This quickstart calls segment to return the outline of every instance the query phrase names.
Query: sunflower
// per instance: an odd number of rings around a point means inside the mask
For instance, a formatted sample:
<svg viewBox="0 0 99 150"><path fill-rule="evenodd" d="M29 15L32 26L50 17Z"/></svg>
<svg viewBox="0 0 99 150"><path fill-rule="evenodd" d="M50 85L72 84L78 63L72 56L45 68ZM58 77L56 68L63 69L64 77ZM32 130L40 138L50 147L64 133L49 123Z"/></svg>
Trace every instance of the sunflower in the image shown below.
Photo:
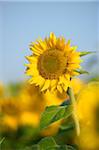
<svg viewBox="0 0 99 150"><path fill-rule="evenodd" d="M0 120L0 131L3 130L1 131L6 131L10 129L12 130L16 130L18 126L19 117L21 113L22 110L21 109L20 104L17 98L11 97L7 98L6 96L6 98L2 98L0 101L0 115L1 113Z"/></svg>
<svg viewBox="0 0 99 150"><path fill-rule="evenodd" d="M73 76L78 74L75 70L80 68L80 61L81 63L80 57L80 53L76 51L77 46L70 46L70 40L69 40L66 42L64 38L65 37L56 37L54 33L50 33L49 39L47 36L44 40L40 39L35 42L32 42L30 45L30 50L32 51L32 55L26 57L29 62L30 63L25 66L27 66L26 73L28 75L31 77L29 80L30 83L40 87L41 91L45 91L50 90L48 91L58 90L61 94L63 91L67 91L67 89L70 85L70 80Z"/></svg>
<svg viewBox="0 0 99 150"><path fill-rule="evenodd" d="M77 99L77 108L78 116L80 124L81 129L79 137L77 139L77 144L79 144L79 146L80 150L98 150L99 148L99 82L92 82L90 83L84 87L85 88L81 90L79 95Z"/></svg>

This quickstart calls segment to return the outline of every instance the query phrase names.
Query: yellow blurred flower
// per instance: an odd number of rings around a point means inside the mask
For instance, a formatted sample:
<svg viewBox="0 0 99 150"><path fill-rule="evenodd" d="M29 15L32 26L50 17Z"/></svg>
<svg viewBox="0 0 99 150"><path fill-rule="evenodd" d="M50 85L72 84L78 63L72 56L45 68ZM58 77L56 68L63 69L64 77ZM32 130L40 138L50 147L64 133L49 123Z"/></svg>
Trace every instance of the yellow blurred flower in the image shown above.
<svg viewBox="0 0 99 150"><path fill-rule="evenodd" d="M2 129L2 130L7 131L10 129L12 130L16 130L18 127L18 118L14 116L5 115L2 119L1 125Z"/></svg>
<svg viewBox="0 0 99 150"><path fill-rule="evenodd" d="M8 115L14 116L12 115L16 116L15 115L17 116L21 111L21 109L19 101L18 102L17 98L11 97L7 98L3 98L1 101L0 99L0 105L1 111L5 116L5 114Z"/></svg>
<svg viewBox="0 0 99 150"><path fill-rule="evenodd" d="M77 95L80 91L83 87L84 89L85 84L81 79L77 78L73 78L71 81L71 85L73 89L74 94Z"/></svg>
<svg viewBox="0 0 99 150"><path fill-rule="evenodd" d="M24 87L20 93L19 98L21 107L22 107L23 112L21 114L19 119L20 123L18 123L22 126L25 125L34 126L32 127L37 127L39 125L41 114L44 110L46 106L55 105L59 105L67 98L65 92L64 94L60 94L60 93L56 91L56 92L51 93L47 91L46 93L42 93L38 90L40 89L34 85L26 84L25 83ZM53 124L42 132L40 133L44 136L48 135L52 135L54 134L58 131L60 122L55 122L57 123Z"/></svg>
<svg viewBox="0 0 99 150"><path fill-rule="evenodd" d="M42 113L40 112L44 111L45 105L45 100L43 94L39 92L39 91L38 87L33 86L35 85L25 84L23 89L21 91L19 97L20 102L21 106L25 112L26 111L37 113Z"/></svg>
<svg viewBox="0 0 99 150"><path fill-rule="evenodd" d="M13 130L14 128L14 130L17 129L18 125L18 119L22 110L21 109L19 102L16 98L11 97L9 98L4 98L0 100L0 115L1 113L0 120L0 125L3 130L8 130L9 128Z"/></svg>
<svg viewBox="0 0 99 150"><path fill-rule="evenodd" d="M79 95L77 100L78 102L77 108L79 120L80 120L81 130L80 136L79 136L78 140L79 146L81 150L98 150L99 148L99 82L93 82L89 84L85 86L86 87L82 90L81 91Z"/></svg>
<svg viewBox="0 0 99 150"><path fill-rule="evenodd" d="M67 97L66 93L62 93L62 94L57 91L55 91L52 93L48 91L42 95L44 95L44 97L46 104L44 105L48 106L55 105L60 105L63 101L67 99L68 95Z"/></svg>
<svg viewBox="0 0 99 150"><path fill-rule="evenodd" d="M28 118L32 118L32 116L33 116L37 118L35 122L35 125L36 123L39 117L39 120L41 115L41 114L44 110L46 106L56 105L60 105L60 104L65 101L64 100L68 99L68 94L67 96L65 92L61 94L60 92L56 91L55 91L52 93L48 91L46 93L42 93L38 90L40 89L34 85L31 85L26 83L24 86L24 87L20 93L19 97L21 108L22 106L23 114L21 116L21 123L24 124L27 122L31 123L32 126L35 119L31 121L30 122ZM77 79L73 79L72 82L73 84L72 85L76 92L75 93L77 94L83 86L84 84L81 80ZM29 115L29 117L26 117L25 116L25 115ZM52 130L52 127L55 125L52 125L51 128ZM27 118L28 119L27 120L25 119ZM47 133L47 128L46 131ZM49 128L48 129L49 131Z"/></svg>
<svg viewBox="0 0 99 150"><path fill-rule="evenodd" d="M18 95L14 97L2 97L0 100L0 113L2 114L0 118L0 122L1 130L10 130L8 129L16 130L20 126L28 125L31 126L36 127L39 125L41 114L44 110L46 106L57 105L59 105L65 101L63 100L67 100L68 99L68 95L64 92L62 94L59 92L57 90L52 92L52 93L48 91L45 93L41 93L38 86L37 88L35 85L31 85L26 82L25 82L20 90L19 95ZM45 130L42 133L43 136L48 135L55 134L58 130L60 123L56 122L58 123L53 124ZM78 79L73 79L72 82L71 82L75 92L77 94L83 85L82 81L81 81Z"/></svg>
<svg viewBox="0 0 99 150"><path fill-rule="evenodd" d="M75 70L80 68L80 61L81 63L80 57L80 53L76 51L76 48L78 48L74 46L70 46L70 39L69 41L65 41L64 37L56 37L54 33L50 33L50 37L48 39L47 37L43 40L41 39L31 43L30 48L32 51L33 52L31 56L28 56L26 57L29 62L30 63L26 65L27 67L26 74L32 77L29 80L31 84L35 84L35 85L40 87L41 91L45 91L49 90L52 91L56 89L57 90L61 93L64 91L67 91L67 89L70 85L70 78L75 75L77 75L79 74L75 72Z"/></svg>
<svg viewBox="0 0 99 150"><path fill-rule="evenodd" d="M19 121L20 119L20 123L21 127L23 124L23 126L25 125L34 126L32 127L37 127L39 125L40 117L38 114L31 112L23 112L20 116Z"/></svg>

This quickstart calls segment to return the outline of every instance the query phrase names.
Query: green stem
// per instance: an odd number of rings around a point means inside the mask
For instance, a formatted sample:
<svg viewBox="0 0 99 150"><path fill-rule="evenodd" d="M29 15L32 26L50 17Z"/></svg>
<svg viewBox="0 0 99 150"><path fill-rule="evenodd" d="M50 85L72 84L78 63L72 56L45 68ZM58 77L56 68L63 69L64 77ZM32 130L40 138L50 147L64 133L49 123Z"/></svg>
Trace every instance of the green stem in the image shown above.
<svg viewBox="0 0 99 150"><path fill-rule="evenodd" d="M68 89L68 93L71 101L71 103L73 107L73 111L72 115L75 123L75 127L76 131L78 137L80 133L80 128L78 119L77 114L76 101L74 95L73 90L70 86Z"/></svg>

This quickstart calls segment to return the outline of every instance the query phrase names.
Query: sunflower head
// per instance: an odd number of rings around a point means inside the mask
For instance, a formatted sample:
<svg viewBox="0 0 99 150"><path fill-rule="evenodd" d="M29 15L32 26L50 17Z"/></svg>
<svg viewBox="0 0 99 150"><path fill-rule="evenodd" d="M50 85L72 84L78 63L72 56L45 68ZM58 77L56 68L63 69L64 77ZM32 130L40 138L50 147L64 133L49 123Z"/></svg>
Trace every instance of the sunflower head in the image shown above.
<svg viewBox="0 0 99 150"><path fill-rule="evenodd" d="M46 51L42 54L41 55L39 58L38 64L38 68L40 75L46 79L50 79L51 80L56 79L62 74L65 72L66 60L62 52L61 51L53 50L48 50Z"/></svg>
<svg viewBox="0 0 99 150"><path fill-rule="evenodd" d="M62 92L67 90L67 89L70 85L70 80L74 75L78 75L77 74L75 71L75 70L80 68L80 53L76 51L76 47L74 46L70 46L70 40L66 42L64 38L62 37L58 37L58 38L53 34L55 33L50 33L50 35L47 39L47 36L44 40L40 39L35 42L36 43L32 42L30 45L30 50L32 50L32 54L33 55L25 57L28 59L29 63L30 64L27 64L26 74L30 76L31 77L29 81L30 83L40 87L41 91L45 91L49 90L54 91L52 90L57 90L62 93Z"/></svg>

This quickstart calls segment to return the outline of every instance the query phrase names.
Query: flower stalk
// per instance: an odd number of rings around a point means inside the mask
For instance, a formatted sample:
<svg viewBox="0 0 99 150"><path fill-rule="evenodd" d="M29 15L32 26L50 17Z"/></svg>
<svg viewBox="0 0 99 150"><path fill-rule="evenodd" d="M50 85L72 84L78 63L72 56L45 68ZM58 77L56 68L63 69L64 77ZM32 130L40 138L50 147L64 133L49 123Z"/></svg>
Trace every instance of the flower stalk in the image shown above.
<svg viewBox="0 0 99 150"><path fill-rule="evenodd" d="M68 93L71 101L71 106L72 104L73 110L72 115L74 120L76 132L77 134L78 137L80 133L80 128L78 119L77 114L77 107L76 109L77 105L76 107L76 101L74 95L73 90L70 86L68 89Z"/></svg>

